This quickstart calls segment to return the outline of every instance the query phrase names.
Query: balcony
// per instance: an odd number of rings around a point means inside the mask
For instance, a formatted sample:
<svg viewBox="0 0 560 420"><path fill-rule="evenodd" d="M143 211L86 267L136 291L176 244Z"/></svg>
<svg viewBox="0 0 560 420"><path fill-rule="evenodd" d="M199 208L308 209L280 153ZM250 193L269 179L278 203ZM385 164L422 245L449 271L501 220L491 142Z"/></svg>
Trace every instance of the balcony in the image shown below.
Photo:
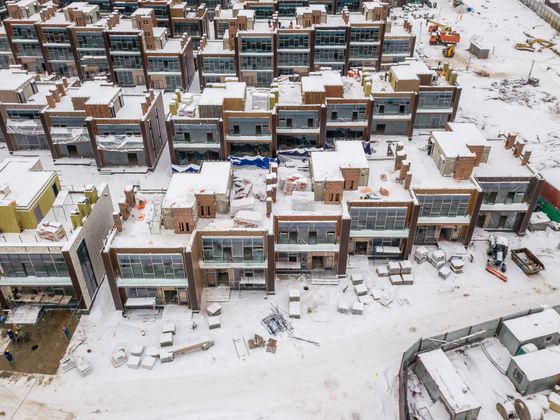
<svg viewBox="0 0 560 420"><path fill-rule="evenodd" d="M236 143L248 143L252 142L256 143L271 142L272 138L271 132L267 134L255 134L251 135L229 134L226 135L226 140L230 142Z"/></svg>
<svg viewBox="0 0 560 420"><path fill-rule="evenodd" d="M64 144L72 144L86 142L90 142L89 134L88 130L84 127L73 128L71 127L52 127L50 130L52 141L55 144L63 145Z"/></svg>
<svg viewBox="0 0 560 420"><path fill-rule="evenodd" d="M409 229L389 230L383 230L361 229L350 230L350 237L353 238L407 238L409 235Z"/></svg>
<svg viewBox="0 0 560 420"><path fill-rule="evenodd" d="M40 122L32 119L26 120L20 120L8 119L6 125L7 130L8 134L14 134L37 135L44 134L43 128Z"/></svg>
<svg viewBox="0 0 560 420"><path fill-rule="evenodd" d="M144 143L142 135L122 135L100 135L96 136L97 149L105 151L128 152L144 152Z"/></svg>
<svg viewBox="0 0 560 420"><path fill-rule="evenodd" d="M237 268L267 269L267 263L266 259L245 260L241 258L234 258L230 260L206 260L200 261L200 268L205 269Z"/></svg>
<svg viewBox="0 0 560 420"><path fill-rule="evenodd" d="M57 286L59 287L64 286L69 287L73 287L70 277L41 277L30 276L26 277L0 277L0 286L21 287L40 287Z"/></svg>
<svg viewBox="0 0 560 420"><path fill-rule="evenodd" d="M117 280L117 287L175 287L184 288L188 287L188 282L186 278L182 279L177 279L157 278L153 279L139 278L123 278L119 277Z"/></svg>
<svg viewBox="0 0 560 420"><path fill-rule="evenodd" d="M335 253L339 252L339 245L337 244L328 243L306 244L294 243L296 244L275 244L275 252L324 252Z"/></svg>

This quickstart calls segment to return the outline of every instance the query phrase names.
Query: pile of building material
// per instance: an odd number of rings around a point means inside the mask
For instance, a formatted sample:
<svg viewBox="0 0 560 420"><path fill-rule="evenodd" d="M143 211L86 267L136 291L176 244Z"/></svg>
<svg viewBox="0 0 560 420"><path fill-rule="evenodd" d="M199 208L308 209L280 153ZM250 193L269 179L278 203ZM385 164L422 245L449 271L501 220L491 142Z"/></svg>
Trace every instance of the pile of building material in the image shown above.
<svg viewBox="0 0 560 420"><path fill-rule="evenodd" d="M217 303L213 302L215 303L210 304L206 309L208 316L217 316L221 314L222 306Z"/></svg>
<svg viewBox="0 0 560 420"><path fill-rule="evenodd" d="M42 238L46 240L57 242L63 239L66 235L65 230L62 223L45 220L37 225L36 231L37 235Z"/></svg>
<svg viewBox="0 0 560 420"><path fill-rule="evenodd" d="M427 260L428 256L428 250L425 246L420 246L415 250L414 257L415 261L419 264L421 264Z"/></svg>
<svg viewBox="0 0 560 420"><path fill-rule="evenodd" d="M301 318L301 293L300 289L289 289L289 317L299 319Z"/></svg>
<svg viewBox="0 0 560 420"><path fill-rule="evenodd" d="M230 206L230 210L231 214L236 214L238 211L243 210L254 210L255 206L255 201L254 197L250 196L251 197L246 197L232 200Z"/></svg>
<svg viewBox="0 0 560 420"><path fill-rule="evenodd" d="M529 231L533 232L536 231L543 231L547 229L551 221L551 220L545 213L541 212L534 212L531 216L528 226Z"/></svg>
<svg viewBox="0 0 560 420"><path fill-rule="evenodd" d="M216 329L221 327L221 320L219 316L210 316L212 317L208 317L208 326L210 330L212 329Z"/></svg>
<svg viewBox="0 0 560 420"><path fill-rule="evenodd" d="M234 223L236 227L256 228L261 224L262 220L262 216L258 213L254 211L248 210L242 210L237 212L237 213L234 217Z"/></svg>
<svg viewBox="0 0 560 420"><path fill-rule="evenodd" d="M234 177L233 182L233 196L234 200L245 198L250 196L251 192L252 192L253 184L251 180L247 178Z"/></svg>
<svg viewBox="0 0 560 420"><path fill-rule="evenodd" d="M391 261L385 266L378 266L376 269L377 275L381 277L388 277L392 285L412 285L414 280L412 274L412 266L411 262L407 260L401 261Z"/></svg>
<svg viewBox="0 0 560 420"><path fill-rule="evenodd" d="M465 261L460 257L452 257L449 262L451 270L455 273L458 274L458 273L462 273L464 270Z"/></svg>
<svg viewBox="0 0 560 420"><path fill-rule="evenodd" d="M355 302L354 302L351 309L351 313L355 315L363 315L364 309L364 304L358 301L357 301Z"/></svg>
<svg viewBox="0 0 560 420"><path fill-rule="evenodd" d="M264 338L259 335L255 334L254 337L254 338L248 340L248 345L249 349L261 348L265 346L265 342Z"/></svg>
<svg viewBox="0 0 560 420"><path fill-rule="evenodd" d="M434 251L427 257L428 262L433 266L438 269L445 265L445 252L439 249Z"/></svg>
<svg viewBox="0 0 560 420"><path fill-rule="evenodd" d="M290 173L283 177L280 181L281 187L283 192L287 195L291 195L295 191L306 191L308 187L310 182L309 177L303 174L298 171L290 171Z"/></svg>
<svg viewBox="0 0 560 420"><path fill-rule="evenodd" d="M485 44L483 40L475 39L476 40L472 40L469 48L469 52L479 59L488 59L490 52L490 48L486 45Z"/></svg>

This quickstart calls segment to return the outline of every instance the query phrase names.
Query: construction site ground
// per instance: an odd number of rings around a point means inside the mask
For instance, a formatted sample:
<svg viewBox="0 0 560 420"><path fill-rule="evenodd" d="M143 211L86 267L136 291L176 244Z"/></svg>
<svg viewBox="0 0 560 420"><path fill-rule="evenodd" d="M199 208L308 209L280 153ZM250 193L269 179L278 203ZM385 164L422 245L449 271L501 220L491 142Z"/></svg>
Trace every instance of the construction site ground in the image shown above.
<svg viewBox="0 0 560 420"><path fill-rule="evenodd" d="M305 286L298 277L278 282L276 294L268 297L262 292L232 292L230 302L222 304L222 328L209 331L205 314L193 315L185 307L169 307L158 317L144 311L127 319L114 311L107 283L103 284L91 314L82 317L71 347L80 340L84 342L74 351L89 361L94 371L84 378L75 370L57 374L47 383L36 377L7 376L0 379L0 411L13 418L95 418L280 419L398 419L397 371L404 350L418 339L540 305L556 305L560 296L556 266L560 260L559 234L550 230L521 237L509 235L510 247L528 247L545 263L546 270L530 279L508 258L508 281L504 283L485 271L487 232L477 229L473 263L467 263L464 273L443 281L429 264L413 264L414 286L391 286L387 280L378 278L367 259L350 257L349 273L362 272L367 285L391 302L387 307L375 301L365 307L364 315L339 314L336 308L340 301L351 303L357 299L347 279L336 286ZM558 40L553 30L533 12L515 0L466 1L475 12L459 14L447 1L440 1L441 11L434 12L461 32L462 40L451 63L459 70L459 84L463 87L458 121L474 121L489 138L513 130L533 146L532 162L541 171L560 165L560 147L557 97L560 93L560 58L548 50L532 53L515 50L514 43L525 41L524 31L548 39ZM152 370L112 366L110 357L117 345L157 345L163 324L171 319L177 324L176 345L209 334L216 344L207 351L186 354L167 364L157 363ZM274 355L261 349L250 350L246 360L239 359L232 340L237 337L250 338L255 334L269 338L260 320L270 313L271 304L287 311L289 288L302 287L302 319L293 321L295 336L318 342L319 346L282 335L278 336L278 350ZM139 181L143 188L165 188L171 175L168 154L164 152L155 173L107 175L90 166L53 165L47 152L32 153L41 156L45 167L59 171L62 182L75 185L109 181L115 197L127 183ZM428 46L425 21L414 22L418 52L434 64L444 60L439 46ZM470 59L466 50L471 38L484 34L494 51L488 60ZM540 79L538 88L517 81L527 78L534 58L532 77ZM412 143L425 143L427 131L414 136ZM485 411L480 418L497 419L495 412ZM0 159L9 156L5 149L0 151ZM198 325L196 332L191 329L193 318Z"/></svg>
<svg viewBox="0 0 560 420"><path fill-rule="evenodd" d="M6 349L15 357L11 365L4 357L0 357L0 371L26 373L37 373L49 375L56 374L60 361L67 349L69 341L65 336L62 328L67 325L72 334L75 330L78 323L79 314L76 318L75 311L61 310L52 310L43 314L35 325L20 325L22 332L26 337L25 341L9 343ZM2 337L6 331L14 326L6 324L2 329ZM9 377L9 374L4 374L4 377Z"/></svg>

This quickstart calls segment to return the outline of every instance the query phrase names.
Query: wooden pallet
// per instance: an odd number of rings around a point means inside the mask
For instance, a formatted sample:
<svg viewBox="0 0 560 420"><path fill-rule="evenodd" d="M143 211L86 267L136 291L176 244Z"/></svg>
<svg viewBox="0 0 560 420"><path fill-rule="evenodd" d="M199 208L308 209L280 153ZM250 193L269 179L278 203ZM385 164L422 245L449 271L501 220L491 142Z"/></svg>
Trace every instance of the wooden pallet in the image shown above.
<svg viewBox="0 0 560 420"><path fill-rule="evenodd" d="M311 279L311 284L314 285L330 285L335 286L339 284L339 279L337 278L314 278L316 279Z"/></svg>

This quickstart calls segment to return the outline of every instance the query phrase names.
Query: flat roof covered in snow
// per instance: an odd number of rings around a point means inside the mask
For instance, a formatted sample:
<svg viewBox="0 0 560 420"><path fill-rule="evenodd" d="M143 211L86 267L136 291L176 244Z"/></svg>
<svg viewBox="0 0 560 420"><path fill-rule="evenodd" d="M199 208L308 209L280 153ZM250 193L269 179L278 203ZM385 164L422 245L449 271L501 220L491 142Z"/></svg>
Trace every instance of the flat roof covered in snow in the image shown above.
<svg viewBox="0 0 560 420"><path fill-rule="evenodd" d="M312 172L314 181L341 180L343 179L340 168L359 168L364 169L369 168L368 162L361 141L335 141L335 149L332 151L319 151L311 153Z"/></svg>
<svg viewBox="0 0 560 420"><path fill-rule="evenodd" d="M474 168L474 173L475 177L530 177L537 176L537 173L528 165L522 165L522 159L518 158L513 155L513 149L505 149L503 140L499 139L493 139L491 140L487 140L489 146L491 146L488 161L487 163L482 163L478 166Z"/></svg>
<svg viewBox="0 0 560 420"><path fill-rule="evenodd" d="M560 345L557 345L534 352L512 357L512 359L524 374L529 381L535 381L541 379L548 378L553 376L560 375Z"/></svg>
<svg viewBox="0 0 560 420"><path fill-rule="evenodd" d="M189 208L194 206L196 201L195 194L209 194L226 195L229 189L232 167L230 162L214 162L208 161L203 163L199 173L177 173L173 175L162 203L162 208Z"/></svg>
<svg viewBox="0 0 560 420"><path fill-rule="evenodd" d="M449 359L441 349L435 350L419 354L418 357L429 375L437 387L440 394L454 413L460 413L473 410L477 410L481 407L479 403L472 392L467 386L464 381L459 375Z"/></svg>
<svg viewBox="0 0 560 420"><path fill-rule="evenodd" d="M39 193L46 188L56 175L54 171L38 170L34 168L40 167L40 161L36 158L7 158L0 165L0 188L7 192L0 194L0 200L3 205L10 202L15 202L17 207L24 208L28 208L34 201Z"/></svg>
<svg viewBox="0 0 560 420"><path fill-rule="evenodd" d="M31 82L34 78L33 74L26 73L28 72L23 70L5 69L0 69L0 91L14 91L19 89L25 84Z"/></svg>
<svg viewBox="0 0 560 420"><path fill-rule="evenodd" d="M537 338L560 333L560 315L551 307L540 312L517 318L504 321L504 324L515 337L521 342L525 342Z"/></svg>

